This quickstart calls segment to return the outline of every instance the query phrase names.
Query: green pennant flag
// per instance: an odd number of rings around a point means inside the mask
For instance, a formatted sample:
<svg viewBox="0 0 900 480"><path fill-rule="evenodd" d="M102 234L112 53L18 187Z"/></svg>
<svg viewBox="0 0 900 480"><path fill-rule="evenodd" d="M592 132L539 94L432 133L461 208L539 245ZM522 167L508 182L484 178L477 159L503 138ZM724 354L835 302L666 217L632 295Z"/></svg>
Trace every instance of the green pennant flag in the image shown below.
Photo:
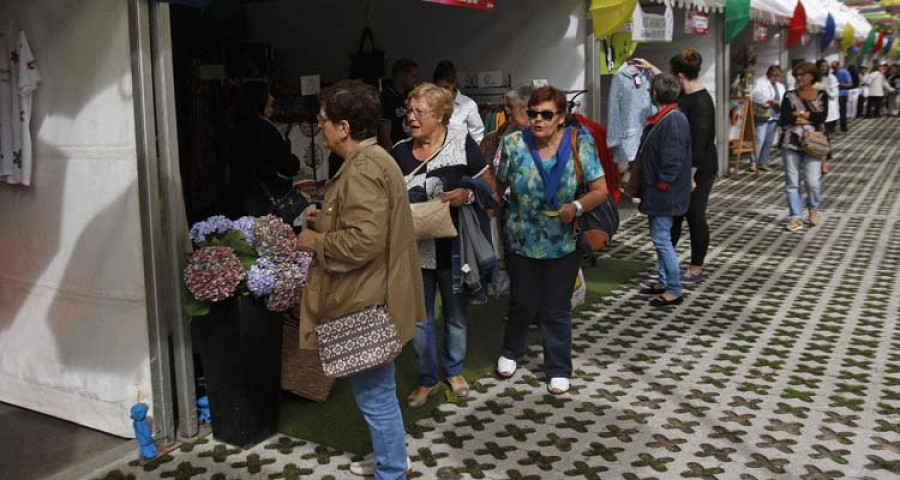
<svg viewBox="0 0 900 480"><path fill-rule="evenodd" d="M737 37L747 26L750 20L750 0L726 0L725 11L725 20L724 39L725 43L729 43Z"/></svg>
<svg viewBox="0 0 900 480"><path fill-rule="evenodd" d="M876 32L874 28L873 28L863 44L861 52L862 55L866 55L871 53L874 51L874 47L876 42Z"/></svg>

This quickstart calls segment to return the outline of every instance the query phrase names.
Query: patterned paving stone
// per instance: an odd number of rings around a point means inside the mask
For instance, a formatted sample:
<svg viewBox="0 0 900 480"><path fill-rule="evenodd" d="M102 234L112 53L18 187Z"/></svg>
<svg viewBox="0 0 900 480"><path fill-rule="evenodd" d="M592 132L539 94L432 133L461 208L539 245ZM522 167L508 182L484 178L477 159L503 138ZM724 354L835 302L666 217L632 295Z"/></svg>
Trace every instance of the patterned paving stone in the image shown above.
<svg viewBox="0 0 900 480"><path fill-rule="evenodd" d="M685 304L668 311L653 310L635 289L645 278L637 278L576 318L573 390L564 397L549 396L540 369L540 351L534 349L514 380L479 380L467 402L443 405L433 417L422 420L409 433L409 449L415 478L540 480L549 478L651 480L682 478L708 480L880 480L900 477L900 332L896 327L900 305L900 156L896 138L900 120L884 119L852 123L852 135L837 139L833 170L824 180L823 224L797 233L785 232L786 210L780 170L717 183L710 207L712 244L703 284L688 287ZM97 479L348 479L351 455L281 435L249 450L241 452L207 438L188 444L151 463L124 459ZM642 216L624 222L608 257L654 262L656 257ZM686 262L689 242L683 242L678 252Z"/></svg>

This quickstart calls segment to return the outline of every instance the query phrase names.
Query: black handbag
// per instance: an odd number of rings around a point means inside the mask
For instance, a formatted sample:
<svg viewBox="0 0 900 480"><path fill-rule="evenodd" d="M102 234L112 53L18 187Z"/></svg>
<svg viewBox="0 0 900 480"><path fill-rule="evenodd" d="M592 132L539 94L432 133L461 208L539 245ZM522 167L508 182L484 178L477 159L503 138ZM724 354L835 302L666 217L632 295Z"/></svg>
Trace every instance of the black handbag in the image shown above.
<svg viewBox="0 0 900 480"><path fill-rule="evenodd" d="M359 46L357 53L350 56L351 61L349 79L360 79L369 84L377 86L378 80L386 75L385 58L385 51L376 49L372 30L367 26L363 31ZM367 38L369 42L369 50L365 51Z"/></svg>
<svg viewBox="0 0 900 480"><path fill-rule="evenodd" d="M576 218L572 225L576 239L576 244L579 251L585 253L600 251L608 245L619 228L619 216L618 209L611 195L608 192L603 202L593 209L584 211L581 216ZM570 140L572 147L577 185L577 196L580 197L588 192L588 186L584 178L583 168L577 146L577 129L572 129Z"/></svg>
<svg viewBox="0 0 900 480"><path fill-rule="evenodd" d="M293 225L294 220L301 215L304 210L310 205L310 200L294 187L284 194L278 197L274 197L267 188L255 169L253 169L253 176L257 183L261 188L269 202L272 208L272 213L289 225Z"/></svg>

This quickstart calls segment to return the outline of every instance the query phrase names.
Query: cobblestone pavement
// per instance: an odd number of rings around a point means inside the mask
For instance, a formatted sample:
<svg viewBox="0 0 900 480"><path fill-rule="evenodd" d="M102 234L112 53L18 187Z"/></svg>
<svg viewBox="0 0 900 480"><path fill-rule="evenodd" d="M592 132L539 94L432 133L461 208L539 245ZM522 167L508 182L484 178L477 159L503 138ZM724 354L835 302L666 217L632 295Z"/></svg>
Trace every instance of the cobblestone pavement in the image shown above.
<svg viewBox="0 0 900 480"><path fill-rule="evenodd" d="M575 320L573 388L568 396L549 396L539 369L539 349L511 381L481 380L466 402L442 405L434 417L419 422L410 433L410 453L416 478L565 479L831 480L900 478L900 332L896 331L900 297L900 119L854 122L852 134L838 139L832 173L824 178L823 224L797 233L785 232L786 211L781 170L717 183L710 208L712 243L705 283L689 288L684 304L672 310L650 309L646 298L636 294L638 278ZM291 438L277 437L244 453L205 439L145 466L123 464L101 478L301 479L348 478L349 455ZM625 223L609 256L653 262L655 257L643 217L635 217ZM686 261L686 241L679 252Z"/></svg>

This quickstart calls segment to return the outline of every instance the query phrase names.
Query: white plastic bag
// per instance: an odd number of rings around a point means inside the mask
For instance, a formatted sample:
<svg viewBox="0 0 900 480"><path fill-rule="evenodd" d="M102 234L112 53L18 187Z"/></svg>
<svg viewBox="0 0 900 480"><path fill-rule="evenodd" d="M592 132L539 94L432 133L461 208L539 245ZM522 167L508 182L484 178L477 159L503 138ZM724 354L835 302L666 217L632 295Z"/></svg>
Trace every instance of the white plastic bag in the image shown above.
<svg viewBox="0 0 900 480"><path fill-rule="evenodd" d="M582 269L579 269L577 277L576 276L575 287L571 299L571 303L573 310L585 302L587 289L583 271Z"/></svg>

